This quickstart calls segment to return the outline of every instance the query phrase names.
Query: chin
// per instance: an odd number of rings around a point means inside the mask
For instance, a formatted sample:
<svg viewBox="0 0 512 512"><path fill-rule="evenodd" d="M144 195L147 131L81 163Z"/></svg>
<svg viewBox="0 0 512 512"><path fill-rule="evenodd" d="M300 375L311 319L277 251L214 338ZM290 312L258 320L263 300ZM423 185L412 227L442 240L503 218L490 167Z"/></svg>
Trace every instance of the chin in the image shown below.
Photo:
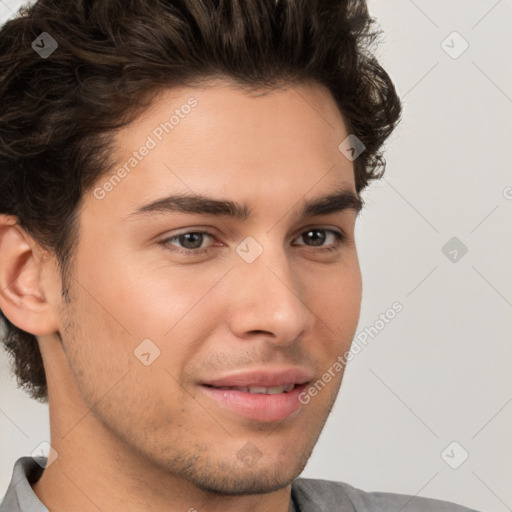
<svg viewBox="0 0 512 512"><path fill-rule="evenodd" d="M300 458L288 461L288 463L276 462L267 465L256 462L254 466L250 467L238 461L234 464L229 464L224 461L220 461L216 464L208 464L204 465L196 464L189 466L183 477L195 486L210 494L226 496L236 496L258 494L268 494L284 488L292 483L302 472L311 454L312 449L307 453L303 453Z"/></svg>
<svg viewBox="0 0 512 512"><path fill-rule="evenodd" d="M191 481L195 486L210 494L226 496L235 496L261 494L268 494L279 490L289 485L296 478L296 474L285 474L281 471L270 474L266 468L256 473L252 470L227 472L228 474L204 475Z"/></svg>

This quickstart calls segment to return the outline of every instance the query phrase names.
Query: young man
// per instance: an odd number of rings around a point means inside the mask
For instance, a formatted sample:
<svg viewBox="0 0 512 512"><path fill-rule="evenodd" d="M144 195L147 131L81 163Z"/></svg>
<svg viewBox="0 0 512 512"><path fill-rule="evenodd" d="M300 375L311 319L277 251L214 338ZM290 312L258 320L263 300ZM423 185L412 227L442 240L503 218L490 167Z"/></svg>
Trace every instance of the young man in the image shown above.
<svg viewBox="0 0 512 512"><path fill-rule="evenodd" d="M347 353L358 323L362 288L354 231L363 189L385 168L380 148L399 121L402 106L389 77L367 49L377 34L363 1L231 0L73 0L41 0L4 26L0 34L0 307L5 325L5 346L12 355L18 381L35 399L49 403L51 437L49 457L19 458L0 512L179 511L469 511L460 505L399 494L366 492L344 483L299 478L339 393Z"/></svg>

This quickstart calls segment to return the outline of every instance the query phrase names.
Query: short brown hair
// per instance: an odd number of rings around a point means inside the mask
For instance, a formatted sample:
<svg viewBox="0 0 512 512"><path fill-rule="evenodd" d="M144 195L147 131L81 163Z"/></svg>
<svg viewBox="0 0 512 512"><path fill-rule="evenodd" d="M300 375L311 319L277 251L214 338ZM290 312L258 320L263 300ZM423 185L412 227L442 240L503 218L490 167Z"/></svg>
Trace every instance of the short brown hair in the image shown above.
<svg viewBox="0 0 512 512"><path fill-rule="evenodd" d="M78 234L77 209L85 193L111 165L108 158L114 132L134 119L160 90L178 85L194 85L216 77L228 78L243 88L267 89L283 83L317 82L328 88L340 109L349 131L362 141L366 149L353 163L357 193L384 173L385 161L379 150L400 120L401 104L390 78L370 50L380 34L364 0L40 0L34 5L20 9L16 17L4 24L0 31L0 213L15 215L18 223L45 249L55 254L58 260L63 283L62 296L66 300L72 257ZM35 400L47 402L47 386L44 368L36 337L14 326L0 310L5 327L4 345L13 359L17 381ZM31 45L45 31L58 43L57 49L45 59Z"/></svg>

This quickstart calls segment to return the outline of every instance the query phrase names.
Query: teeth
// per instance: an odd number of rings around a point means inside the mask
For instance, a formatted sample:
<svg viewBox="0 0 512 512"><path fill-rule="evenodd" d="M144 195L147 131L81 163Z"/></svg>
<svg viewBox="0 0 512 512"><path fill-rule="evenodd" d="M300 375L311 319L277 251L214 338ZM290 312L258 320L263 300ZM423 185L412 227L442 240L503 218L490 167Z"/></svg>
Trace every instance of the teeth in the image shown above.
<svg viewBox="0 0 512 512"><path fill-rule="evenodd" d="M229 387L225 389L233 389L239 391L248 392L254 394L277 394L291 391L295 387L295 383L285 384L285 385L269 387L259 387L255 386L247 387Z"/></svg>
<svg viewBox="0 0 512 512"><path fill-rule="evenodd" d="M278 391L276 392L282 392L280 388L280 387L267 388L263 387L249 387L248 389L249 393L258 394L268 394L269 390L273 390L277 389Z"/></svg>

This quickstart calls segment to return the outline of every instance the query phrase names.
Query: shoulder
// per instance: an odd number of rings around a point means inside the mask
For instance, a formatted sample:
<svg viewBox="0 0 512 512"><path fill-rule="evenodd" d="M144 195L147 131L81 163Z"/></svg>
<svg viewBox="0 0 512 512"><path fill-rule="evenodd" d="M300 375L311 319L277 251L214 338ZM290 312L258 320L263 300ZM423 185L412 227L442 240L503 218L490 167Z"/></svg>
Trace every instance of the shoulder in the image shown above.
<svg viewBox="0 0 512 512"><path fill-rule="evenodd" d="M384 492L367 492L343 482L316 479L298 478L292 484L292 493L300 508L301 512L307 512L315 510L336 510L342 512L395 512L399 510L405 512L475 512L475 510L453 503L436 499L403 494ZM331 509L325 507L336 507Z"/></svg>

